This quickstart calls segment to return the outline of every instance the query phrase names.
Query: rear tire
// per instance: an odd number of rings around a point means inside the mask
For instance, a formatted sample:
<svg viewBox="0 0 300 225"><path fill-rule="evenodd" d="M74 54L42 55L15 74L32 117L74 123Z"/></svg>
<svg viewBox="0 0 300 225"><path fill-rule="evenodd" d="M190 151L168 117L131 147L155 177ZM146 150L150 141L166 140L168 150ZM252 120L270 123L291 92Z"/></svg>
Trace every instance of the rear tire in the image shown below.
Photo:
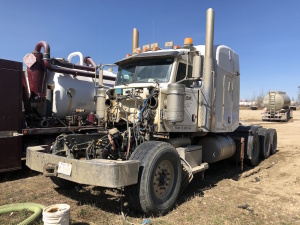
<svg viewBox="0 0 300 225"><path fill-rule="evenodd" d="M181 181L182 171L179 155L172 145L164 142L154 141L148 141L137 147L129 159L141 161L139 172L138 183L139 184L125 187L125 195L130 207L143 212L148 215L152 215L154 216L167 213L174 205L179 194Z"/></svg>
<svg viewBox="0 0 300 225"><path fill-rule="evenodd" d="M260 158L265 159L267 159L270 155L271 146L270 133L267 129L263 128L261 128L258 133L259 137L260 147Z"/></svg>
<svg viewBox="0 0 300 225"><path fill-rule="evenodd" d="M277 151L277 133L275 129L268 129L269 133L270 131L271 143L271 148L270 152L272 155L276 153Z"/></svg>
<svg viewBox="0 0 300 225"><path fill-rule="evenodd" d="M246 162L251 166L257 166L259 162L260 146L259 137L257 132L255 132L253 136L248 136L248 140L247 143L252 147L251 156L251 160L250 157L249 157ZM252 140L249 138L252 137Z"/></svg>

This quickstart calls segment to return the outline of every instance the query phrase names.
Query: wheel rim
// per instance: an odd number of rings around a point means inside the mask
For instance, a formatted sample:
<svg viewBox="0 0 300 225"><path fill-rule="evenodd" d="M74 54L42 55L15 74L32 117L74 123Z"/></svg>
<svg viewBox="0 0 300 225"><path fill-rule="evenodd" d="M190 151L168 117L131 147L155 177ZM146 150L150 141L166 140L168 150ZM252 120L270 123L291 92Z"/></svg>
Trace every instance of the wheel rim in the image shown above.
<svg viewBox="0 0 300 225"><path fill-rule="evenodd" d="M172 188L174 181L174 170L173 166L169 161L165 160L161 161L156 168L154 175L153 183L153 187L154 193L156 197L161 199L168 195L170 192Z"/></svg>

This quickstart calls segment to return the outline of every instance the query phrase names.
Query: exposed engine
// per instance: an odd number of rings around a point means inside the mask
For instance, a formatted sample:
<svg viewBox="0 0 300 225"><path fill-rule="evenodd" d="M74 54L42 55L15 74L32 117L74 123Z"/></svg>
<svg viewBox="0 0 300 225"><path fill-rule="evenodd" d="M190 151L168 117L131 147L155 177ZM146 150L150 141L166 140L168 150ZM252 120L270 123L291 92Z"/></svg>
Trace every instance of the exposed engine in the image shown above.
<svg viewBox="0 0 300 225"><path fill-rule="evenodd" d="M106 101L108 118L112 114L112 111L117 109L121 112L125 114L124 120L121 118L125 123L117 128L113 128L108 130L107 134L103 134L79 135L81 134L73 135L63 135L59 136L51 149L53 153L73 158L84 158L88 160L97 158L117 160L118 159L127 160L135 148L142 143L146 141L152 140L154 129L154 120L158 103L158 90L151 87L149 96L145 99L140 96L141 90L139 89L133 89L124 95L116 95L110 91L108 94L110 101ZM127 101L134 101L135 109L140 109L139 111L135 110L131 118L138 118L132 121L129 118L129 113L123 108ZM108 127L113 125L114 120L108 120L106 126ZM93 135L100 135L96 142L92 140ZM86 140L78 140L83 138ZM112 104L113 100L116 103Z"/></svg>

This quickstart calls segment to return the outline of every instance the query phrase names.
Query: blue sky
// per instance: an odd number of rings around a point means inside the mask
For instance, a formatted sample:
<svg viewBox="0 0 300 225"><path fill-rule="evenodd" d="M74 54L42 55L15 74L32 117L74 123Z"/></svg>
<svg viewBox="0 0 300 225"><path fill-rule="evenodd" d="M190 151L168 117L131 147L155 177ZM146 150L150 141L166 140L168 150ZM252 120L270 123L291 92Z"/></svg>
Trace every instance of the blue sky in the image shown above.
<svg viewBox="0 0 300 225"><path fill-rule="evenodd" d="M300 1L296 0L282 1L275 0L265 1L258 0L246 1L237 0L227 1L220 0L212 1L165 1L130 1L57 1L6 1L2 0L0 8L0 25L1 29L0 42L0 58L18 61L22 61L24 55L33 51L37 41L46 40L51 46L51 56L58 57L67 57L71 52L80 51L86 56L90 56L98 63L112 63L118 61L131 51L132 43L132 30L135 26L139 30L140 38L140 46L158 41L161 47L167 41L173 40L175 44L182 45L185 37L192 37L195 45L205 43L205 21L207 8L212 7L215 11L215 34L214 43L227 45L239 54L240 60L241 82L241 99L251 98L269 90L277 90L286 91L291 98L297 98L300 81L299 71L300 57Z"/></svg>

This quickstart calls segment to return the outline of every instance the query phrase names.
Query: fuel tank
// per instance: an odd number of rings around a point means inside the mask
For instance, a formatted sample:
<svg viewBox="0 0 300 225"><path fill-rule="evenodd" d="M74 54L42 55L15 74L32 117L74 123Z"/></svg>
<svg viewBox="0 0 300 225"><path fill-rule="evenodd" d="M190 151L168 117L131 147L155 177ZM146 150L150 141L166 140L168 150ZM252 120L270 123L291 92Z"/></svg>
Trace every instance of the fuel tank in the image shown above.
<svg viewBox="0 0 300 225"><path fill-rule="evenodd" d="M268 95L266 95L263 101L264 106L265 106L270 112L271 108L275 108L272 110L278 111L282 109L286 109L289 107L290 103L290 99L288 95L286 95L286 92L276 91L272 92L269 92Z"/></svg>
<svg viewBox="0 0 300 225"><path fill-rule="evenodd" d="M202 146L202 152L203 162L212 163L220 161L229 158L233 156L236 150L236 146L234 141L230 136L226 135L214 135L212 136L206 136L200 139L199 143L197 144Z"/></svg>

